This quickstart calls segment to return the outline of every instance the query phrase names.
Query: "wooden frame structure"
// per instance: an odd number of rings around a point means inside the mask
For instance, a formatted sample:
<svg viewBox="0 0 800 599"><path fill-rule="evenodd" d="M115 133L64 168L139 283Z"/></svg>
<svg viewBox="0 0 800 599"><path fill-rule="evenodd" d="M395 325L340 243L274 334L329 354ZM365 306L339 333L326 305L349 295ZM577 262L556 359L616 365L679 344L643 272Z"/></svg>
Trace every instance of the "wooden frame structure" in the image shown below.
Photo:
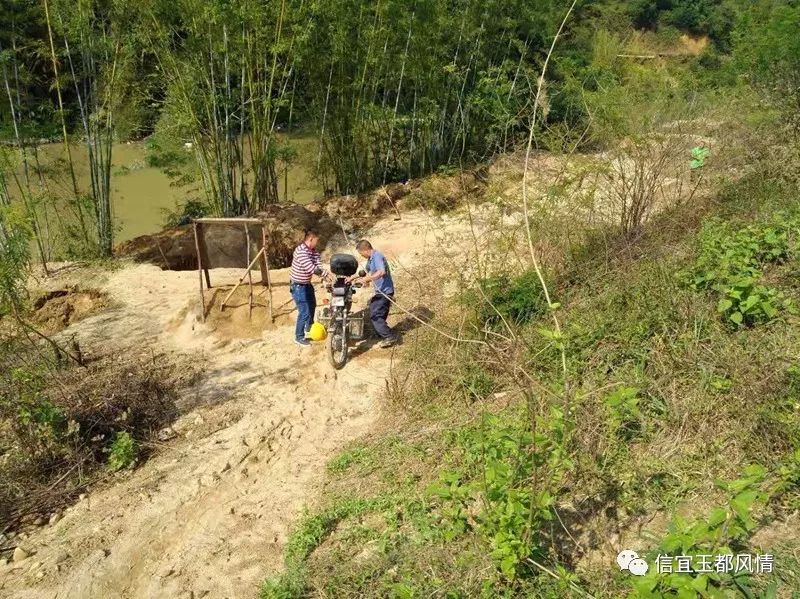
<svg viewBox="0 0 800 599"><path fill-rule="evenodd" d="M200 218L193 220L193 229L198 268L202 316L204 323L206 318L206 307L203 283L204 277L207 289L212 289L209 270L210 262L208 254L205 236L205 227L215 225L243 225L246 239L247 262L246 271L223 300L219 309L223 311L226 303L246 278L249 285L249 316L252 316L253 300L253 291L252 268L260 259L260 267L262 278L261 285L268 287L268 307L270 321L274 321L273 310L272 288L269 273L269 261L267 251L267 242L266 227L264 221L256 218ZM260 249L251 260L251 243L250 226L261 227Z"/></svg>

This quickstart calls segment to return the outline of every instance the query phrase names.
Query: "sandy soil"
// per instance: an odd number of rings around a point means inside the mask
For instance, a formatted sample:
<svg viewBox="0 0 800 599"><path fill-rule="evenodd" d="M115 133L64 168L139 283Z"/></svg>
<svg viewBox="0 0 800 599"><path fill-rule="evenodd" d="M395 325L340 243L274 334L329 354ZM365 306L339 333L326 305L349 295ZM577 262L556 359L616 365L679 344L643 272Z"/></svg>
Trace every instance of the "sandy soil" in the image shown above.
<svg viewBox="0 0 800 599"><path fill-rule="evenodd" d="M327 461L341 447L369 429L377 417L381 394L391 370L394 351L363 346L341 372L329 367L322 346L304 349L293 344L293 307L289 299L286 270L272 273L276 325L266 325L266 295L258 288L252 322L247 317L247 293L235 295L232 308L219 315L219 289L207 292L212 317L200 323L197 273L164 271L149 265L130 265L116 271L86 275L71 269L47 282L55 288L80 277L107 295L109 308L70 326L60 334L77 337L83 347L117 351L148 346L192 358L203 365L203 378L179 399L182 415L173 427L176 435L152 459L114 484L97 489L67 511L59 522L40 528L23 544L36 552L27 559L0 567L0 597L52 598L256 597L263 577L281 570L283 545L302 508L313 498ZM430 257L444 258L439 241L443 228L421 214L408 214L400 221L385 219L366 234L392 261L401 301L414 307L415 270L430 268ZM242 272L217 268L211 272L213 285L232 285ZM452 221L447 229L451 234L461 226ZM365 291L357 299L364 303L370 294ZM405 316L396 313L391 319L396 323Z"/></svg>
<svg viewBox="0 0 800 599"><path fill-rule="evenodd" d="M83 290L73 286L59 289L51 290L33 301L34 311L32 318L34 323L43 333L52 334L61 330L102 310L108 304L106 295L96 290L89 289Z"/></svg>

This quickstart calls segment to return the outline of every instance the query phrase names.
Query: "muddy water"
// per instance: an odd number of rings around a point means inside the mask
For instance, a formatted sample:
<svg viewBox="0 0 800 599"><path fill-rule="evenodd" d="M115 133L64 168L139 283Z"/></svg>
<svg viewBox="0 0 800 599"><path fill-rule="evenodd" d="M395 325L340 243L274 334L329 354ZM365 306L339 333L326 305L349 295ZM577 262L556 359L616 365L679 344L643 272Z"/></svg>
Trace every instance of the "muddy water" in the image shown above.
<svg viewBox="0 0 800 599"><path fill-rule="evenodd" d="M114 144L112 155L112 209L115 226L115 244L140 235L157 232L163 227L166 215L189 198L203 199L203 190L198 182L186 185L177 185L162 169L146 166L146 151L144 142L126 142ZM306 203L321 195L320 185L313 179L313 164L316 159L318 142L314 137L297 137L290 139L298 152L296 161L285 175L281 173L279 187L280 198L289 202ZM72 193L72 184L66 161L66 152L62 143L40 145L38 152L39 162L43 170L44 182L54 196L69 197ZM76 144L70 147L79 187L84 193L90 186L87 150L84 145ZM67 211L61 209L57 211L62 217ZM21 167L18 174L22 176Z"/></svg>

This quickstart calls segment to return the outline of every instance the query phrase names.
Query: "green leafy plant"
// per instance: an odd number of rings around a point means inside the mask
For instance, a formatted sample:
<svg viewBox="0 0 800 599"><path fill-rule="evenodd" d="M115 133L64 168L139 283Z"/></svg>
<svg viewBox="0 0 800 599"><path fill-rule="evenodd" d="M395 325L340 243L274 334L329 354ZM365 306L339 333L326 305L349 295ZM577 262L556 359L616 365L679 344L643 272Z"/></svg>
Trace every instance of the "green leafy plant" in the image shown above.
<svg viewBox="0 0 800 599"><path fill-rule="evenodd" d="M66 419L63 412L44 394L45 380L43 373L31 368L16 367L11 369L2 386L4 393L0 394L0 415L9 425L26 450L36 455L48 455L58 452L58 442L66 431Z"/></svg>
<svg viewBox="0 0 800 599"><path fill-rule="evenodd" d="M796 449L780 466L777 473L778 481L774 490L774 494L778 497L791 509L800 509L800 449Z"/></svg>
<svg viewBox="0 0 800 599"><path fill-rule="evenodd" d="M681 556L691 556L694 560L699 556L712 556L733 554L744 547L757 525L752 513L755 507L766 502L768 495L760 488L766 476L766 470L760 465L745 466L742 477L732 481L717 481L717 486L728 494L726 505L713 508L707 517L691 522L679 516L675 516L668 526L669 531L656 550L649 555L649 563L654 564L659 554L670 557ZM655 599L694 597L698 596L716 598L721 598L738 595L737 591L746 596L753 596L749 588L750 573L746 571L733 573L714 570L710 572L694 570L690 572L659 572L657 567L652 567L646 576L630 578L634 589L632 597Z"/></svg>
<svg viewBox="0 0 800 599"><path fill-rule="evenodd" d="M630 440L640 433L642 426L642 414L639 405L639 390L632 387L620 387L605 398L605 404L609 414L609 423L616 436L624 440Z"/></svg>
<svg viewBox="0 0 800 599"><path fill-rule="evenodd" d="M127 468L132 468L135 464L137 460L139 450L138 445L133 437L126 431L117 432L109 450L108 468L112 471L118 471Z"/></svg>
<svg viewBox="0 0 800 599"><path fill-rule="evenodd" d="M444 540L451 540L470 529L476 530L488 540L492 558L502 579L512 581L529 569L528 559L541 556L544 550L538 531L541 524L553 519L553 507L560 482L571 463L565 448L569 426L560 409L553 407L547 415L537 420L534 434L517 412L513 410L502 416L487 416L481 426L462 430L457 436L458 443L464 451L465 467L463 471L445 470L428 492L439 499L437 514Z"/></svg>
<svg viewBox="0 0 800 599"><path fill-rule="evenodd" d="M189 199L177 207L176 210L166 212L165 222L166 226L172 227L189 224L193 219L200 218L207 216L211 213L210 208L204 201L197 199Z"/></svg>
<svg viewBox="0 0 800 599"><path fill-rule="evenodd" d="M763 226L750 225L736 230L728 224L718 220L710 221L700 233L698 257L692 269L684 275L693 289L711 292L718 297L717 312L733 327L750 326L772 320L783 310L794 311L794 304L784 293L761 282L764 265L784 262L794 249L789 237L789 231L795 220L780 214L775 225Z"/></svg>
<svg viewBox="0 0 800 599"><path fill-rule="evenodd" d="M329 472L334 473L341 473L346 471L350 468L355 465L368 463L372 457L369 448L365 446L355 446L344 451L329 461L327 467Z"/></svg>
<svg viewBox="0 0 800 599"><path fill-rule="evenodd" d="M174 172L177 168L185 165L190 161L191 155L182 145L181 141L171 137L159 131L158 131L145 140L145 146L146 152L145 161L148 166L162 169L169 172Z"/></svg>
<svg viewBox="0 0 800 599"><path fill-rule="evenodd" d="M462 377L462 386L470 399L480 399L486 397L494 390L496 383L492 376L480 365L473 361L468 361L465 367L465 371Z"/></svg>

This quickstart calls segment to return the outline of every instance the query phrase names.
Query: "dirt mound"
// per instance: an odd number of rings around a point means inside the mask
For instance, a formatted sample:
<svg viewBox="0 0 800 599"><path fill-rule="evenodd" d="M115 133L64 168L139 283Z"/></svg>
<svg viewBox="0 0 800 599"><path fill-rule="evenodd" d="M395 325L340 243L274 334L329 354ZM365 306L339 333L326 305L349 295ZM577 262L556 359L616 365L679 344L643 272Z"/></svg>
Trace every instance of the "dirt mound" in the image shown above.
<svg viewBox="0 0 800 599"><path fill-rule="evenodd" d="M120 244L115 250L115 256L132 258L134 261L143 263L147 262L155 264L166 270L190 270L197 267L194 242L191 226L184 225L178 227L166 229L156 234L140 236Z"/></svg>
<svg viewBox="0 0 800 599"><path fill-rule="evenodd" d="M700 55L706 48L708 46L709 40L708 36L703 35L697 36L687 34L683 34L680 39L682 44L689 53L696 56Z"/></svg>
<svg viewBox="0 0 800 599"><path fill-rule="evenodd" d="M414 184L413 189L403 201L404 208L421 208L438 214L442 214L455 209L470 197L477 199L483 195L489 175L487 167L483 167L470 171L465 171L454 175L436 174Z"/></svg>
<svg viewBox="0 0 800 599"><path fill-rule="evenodd" d="M206 305L206 327L212 331L221 339L228 341L240 339L259 339L264 331L295 323L294 305L289 290L288 271L275 271L271 273L273 312L274 321L269 320L269 297L267 288L259 284L253 285L253 307L251 312L249 308L249 287L246 283L240 286L226 302L223 310L221 304L232 288L232 284L225 284L205 291Z"/></svg>
<svg viewBox="0 0 800 599"><path fill-rule="evenodd" d="M293 250L302 238L304 229L315 228L322 234L322 250L328 241L338 235L341 242L342 228L348 235L372 224L384 212L394 210L395 202L407 194L413 185L391 184L371 194L336 197L303 206L295 204L271 206L259 213L254 216L264 222L268 240L268 254L271 268L283 268L290 265ZM195 243L191 224L167 229L155 234L141 236L120 244L115 251L116 256L132 258L135 262L155 264L165 270L192 270L197 268ZM205 236L211 268L241 268L247 263L246 236L243 225L230 226L211 226L206 229ZM255 255L257 242L262 231L251 229L251 255Z"/></svg>
<svg viewBox="0 0 800 599"><path fill-rule="evenodd" d="M196 250L192 225L182 225L150 235L144 235L123 243L116 248L115 254L120 257L128 257L137 262L155 264L166 270L192 270L197 268ZM256 216L263 221L267 232L270 266L274 268L285 267L291 260L292 251L301 238L303 230L310 227L318 228L324 238L338 231L338 226L329 219L321 219L318 214L302 206L276 206ZM247 263L246 234L243 225L217 225L205 227L205 238L211 268L229 268L242 267ZM251 255L255 255L256 247L262 232L256 227L250 227Z"/></svg>
<svg viewBox="0 0 800 599"><path fill-rule="evenodd" d="M48 291L34 300L33 305L34 310L33 319L45 332L52 333L62 330L71 324L81 320L99 311L107 306L108 302L106 293L93 289L80 290L76 287Z"/></svg>

